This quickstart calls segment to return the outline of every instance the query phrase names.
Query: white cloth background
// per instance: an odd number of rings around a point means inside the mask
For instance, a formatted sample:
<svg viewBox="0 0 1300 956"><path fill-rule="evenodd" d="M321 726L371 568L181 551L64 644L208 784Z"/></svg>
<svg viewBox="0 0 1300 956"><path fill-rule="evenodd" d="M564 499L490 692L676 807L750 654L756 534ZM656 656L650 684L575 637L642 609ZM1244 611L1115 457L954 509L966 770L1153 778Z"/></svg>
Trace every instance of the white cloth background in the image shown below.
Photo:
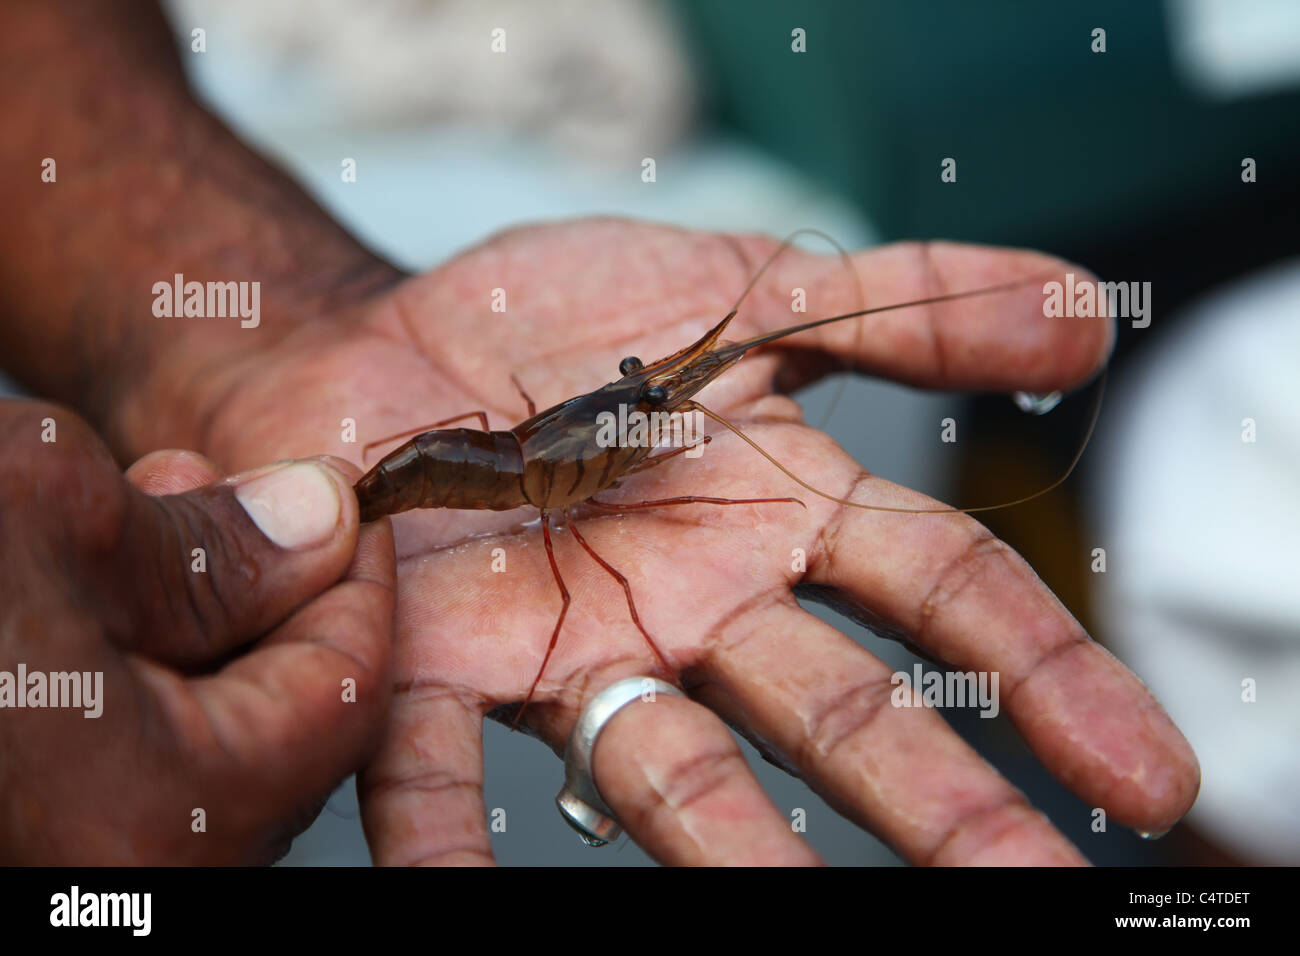
<svg viewBox="0 0 1300 956"><path fill-rule="evenodd" d="M1098 611L1116 653L1146 681L1189 739L1202 765L1202 788L1189 819L1227 847L1257 862L1300 864L1300 497L1300 259L1242 281L1207 298L1117 383L1110 397L1089 476L1098 523L1094 545L1107 551L1107 572L1098 576ZM1257 700L1243 703L1243 679L1255 681ZM1255 420L1256 441L1243 442L1243 419Z"/></svg>

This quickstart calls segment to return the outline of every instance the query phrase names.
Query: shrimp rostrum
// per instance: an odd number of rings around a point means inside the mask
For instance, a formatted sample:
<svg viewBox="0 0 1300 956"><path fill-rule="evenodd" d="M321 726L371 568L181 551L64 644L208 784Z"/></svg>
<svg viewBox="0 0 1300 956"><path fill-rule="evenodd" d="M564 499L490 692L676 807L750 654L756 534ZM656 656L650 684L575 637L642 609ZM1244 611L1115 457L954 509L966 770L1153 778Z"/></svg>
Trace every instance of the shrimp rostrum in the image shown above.
<svg viewBox="0 0 1300 956"><path fill-rule="evenodd" d="M432 424L384 457L355 484L363 522L415 509L447 508L504 511L529 507L538 509L547 557L561 597L561 606L543 661L514 719L517 724L537 689L561 633L571 600L554 555L551 520L559 515L582 548L622 586L632 620L665 672L672 672L659 647L640 619L628 580L593 549L576 526L570 510L579 505L607 513L686 505L803 505L798 497L724 498L693 495L617 504L596 497L625 477L659 465L696 446L683 445L664 452L653 441L602 441L600 424L621 416L625 422L634 412L646 417L698 412L732 432L804 490L846 506L876 511L934 514L963 513L1010 506L1044 494L1064 481L1080 458L1100 409L1100 389L1087 433L1068 469L1052 484L1016 501L976 508L907 509L864 504L830 495L797 477L738 428L693 398L756 347L817 327L893 310L1006 291L1043 279L1038 275L987 287L850 312L799 324L734 343L722 341L723 335L762 274L791 242L787 240L756 274L729 313L694 343L671 355L648 364L633 355L620 361L617 380L540 411L515 380L531 417L507 430L489 431L485 412L475 412ZM440 427L476 417L482 429ZM398 435L367 444L367 449L403 436Z"/></svg>

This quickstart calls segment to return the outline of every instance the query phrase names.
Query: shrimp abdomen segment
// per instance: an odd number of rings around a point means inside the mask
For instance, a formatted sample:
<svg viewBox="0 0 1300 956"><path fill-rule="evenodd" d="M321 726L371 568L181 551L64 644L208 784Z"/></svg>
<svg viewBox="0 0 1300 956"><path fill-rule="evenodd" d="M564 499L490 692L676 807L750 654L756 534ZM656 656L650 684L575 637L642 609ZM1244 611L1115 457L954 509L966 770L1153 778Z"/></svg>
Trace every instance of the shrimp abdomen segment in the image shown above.
<svg viewBox="0 0 1300 956"><path fill-rule="evenodd" d="M530 504L523 489L524 460L519 444L513 432L453 429L424 432L390 453L355 484L363 522L417 508L445 508L504 511Z"/></svg>

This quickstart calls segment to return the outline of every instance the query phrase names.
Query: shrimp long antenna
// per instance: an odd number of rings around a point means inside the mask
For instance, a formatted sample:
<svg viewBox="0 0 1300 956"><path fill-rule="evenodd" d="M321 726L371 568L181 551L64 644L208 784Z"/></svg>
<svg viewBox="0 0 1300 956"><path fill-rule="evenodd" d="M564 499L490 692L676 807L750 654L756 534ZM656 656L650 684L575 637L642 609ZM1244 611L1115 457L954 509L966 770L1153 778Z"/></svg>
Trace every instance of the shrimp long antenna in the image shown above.
<svg viewBox="0 0 1300 956"><path fill-rule="evenodd" d="M707 352L727 350L731 354L743 354L743 349L737 353L732 345L720 350L714 348L723 333L737 315L741 306L762 277L779 257L792 246L794 238L803 234L819 236L838 248L845 266L852 269L852 263L846 251L829 235L814 229L801 229L789 235L768 257L753 275L731 309L718 323L695 342L683 349L642 369L641 374L650 375L679 368L688 365ZM859 302L861 302L861 285L859 281ZM854 317L850 315L841 318ZM787 330L793 332L799 329Z"/></svg>
<svg viewBox="0 0 1300 956"><path fill-rule="evenodd" d="M754 274L732 307L731 314L738 313L741 306L761 278L780 256L793 247L793 241L799 236L815 236L825 241L836 249L842 261L856 278L858 272L853 268L851 257L845 248L829 234L817 229L801 228L789 234L769 256ZM859 293L861 288L859 280Z"/></svg>
<svg viewBox="0 0 1300 956"><path fill-rule="evenodd" d="M786 236L751 279L731 310L731 316L737 314L746 298L763 275L781 255L795 247L794 240L801 236L814 236L824 241L835 249L845 270L852 276L857 295L856 304L860 309L865 300L861 276L854 264L851 256L842 244L829 234L818 229L801 228ZM841 377L823 416L817 427L824 430L844 393L847 383L847 377ZM857 354L861 344L862 324L858 324L851 354ZM845 362L845 371L852 371L851 363Z"/></svg>
<svg viewBox="0 0 1300 956"><path fill-rule="evenodd" d="M1026 503L1050 492L1065 482L1076 468L1093 435L1100 413L1106 383L1107 371L1103 369L1098 384L1098 391L1091 417L1081 444L1063 474L1050 484L1028 495L1004 503L963 508L946 507L927 509L916 509L863 504L835 496L817 489L793 473L740 429L711 410L693 401L689 403L690 410L698 410L739 437L791 479L804 488L821 497L839 504L864 510L897 513L920 514L974 513L998 510Z"/></svg>
<svg viewBox="0 0 1300 956"><path fill-rule="evenodd" d="M741 354L757 346L824 325L859 317L912 307L933 304L1006 291L1034 283L1057 273L1053 271L1038 274L978 289L946 294L866 309L811 321L760 335L744 341L727 345L715 350L725 358Z"/></svg>

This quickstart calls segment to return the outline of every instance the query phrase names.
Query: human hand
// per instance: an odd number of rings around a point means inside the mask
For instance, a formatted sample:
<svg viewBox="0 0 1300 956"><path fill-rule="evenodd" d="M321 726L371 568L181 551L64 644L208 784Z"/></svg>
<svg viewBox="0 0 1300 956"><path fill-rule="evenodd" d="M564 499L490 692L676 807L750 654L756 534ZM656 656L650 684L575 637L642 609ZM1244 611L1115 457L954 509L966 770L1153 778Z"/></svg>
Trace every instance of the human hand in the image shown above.
<svg viewBox="0 0 1300 956"><path fill-rule="evenodd" d="M387 523L359 528L351 465L327 460L270 466L222 481L212 463L193 453L165 451L145 456L123 475L93 431L66 409L30 402L0 401L0 425L8 451L0 467L3 568L0 614L8 692L0 685L0 858L4 863L95 864L255 863L273 861L311 821L332 789L371 753L386 709L394 566ZM49 675L76 673L77 706L53 708L55 686L74 686ZM20 665L29 680L16 683Z"/></svg>
<svg viewBox="0 0 1300 956"><path fill-rule="evenodd" d="M631 480L605 500L630 501L694 494L734 498L797 495L808 504L673 508L579 521L595 551L628 577L643 622L696 702L668 700L620 713L601 737L594 768L601 791L637 841L663 862L812 862L816 859L763 794L713 710L791 767L832 804L915 862L1075 863L1079 853L930 710L889 708L891 669L795 603L796 584L895 630L955 669L1000 672L1003 708L1056 777L1119 824L1160 831L1178 819L1194 800L1199 772L1188 745L1139 681L1086 634L1020 558L968 516L891 514L843 508L802 491L724 431L698 460L679 460ZM542 407L610 381L625 354L652 361L693 341L725 312L774 244L615 221L591 221L513 231L332 321L305 324L166 403L204 424L202 447L226 468L326 450L355 455L338 430L344 418L356 420L362 442L481 408L499 429L526 417L509 377L513 371ZM518 514L414 512L395 518L400 563L395 702L385 747L362 779L364 821L378 862L476 862L491 859L481 792L481 719L522 700L543 658L561 603L535 526L520 532ZM919 386L1044 391L1079 384L1095 370L1110 348L1108 320L1044 320L1040 290L1029 288L877 317L858 335L851 322L804 334L797 344L851 358L864 369ZM557 559L574 598L554 657L524 720L559 750L585 699L619 678L654 671L658 664L631 623L620 587L563 532L557 532ZM795 404L777 394L818 370L808 351L774 348L753 354L702 394L705 404L729 418L811 485L864 502L910 508L936 507L936 502L865 473L826 436L802 424ZM903 245L862 253L853 259L872 306L1030 277L1062 264L1035 254L946 245ZM734 339L791 324L790 287L808 288L809 318L858 307L838 260L785 256L747 301L729 334ZM507 290L507 312L490 311L494 288ZM491 572L494 548L506 551L508 572ZM790 571L795 547L807 553L807 571Z"/></svg>

